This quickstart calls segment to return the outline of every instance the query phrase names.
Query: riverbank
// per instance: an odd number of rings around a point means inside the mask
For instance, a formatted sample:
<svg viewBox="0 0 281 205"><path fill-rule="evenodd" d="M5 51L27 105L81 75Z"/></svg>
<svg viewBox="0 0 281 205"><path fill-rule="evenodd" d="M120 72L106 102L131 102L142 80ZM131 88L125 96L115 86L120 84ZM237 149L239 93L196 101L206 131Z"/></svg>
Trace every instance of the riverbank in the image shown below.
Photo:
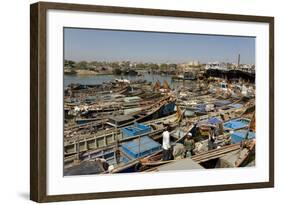
<svg viewBox="0 0 281 205"><path fill-rule="evenodd" d="M71 75L86 76L90 76L105 75L113 75L112 73L106 72L98 72L90 70L77 70L73 71L69 70L65 70L64 73L66 75Z"/></svg>
<svg viewBox="0 0 281 205"><path fill-rule="evenodd" d="M165 79L169 84L172 84L172 79L170 75L166 75L152 74L145 74L142 76L119 75L108 74L104 74L98 73L100 74L92 75L73 75L65 74L64 77L64 85L65 87L69 85L70 84L81 84L94 85L103 84L104 82L108 82L116 79L120 79L122 78L130 80L138 80L143 79L147 81L148 82L154 82L154 83L158 80L162 83L163 83Z"/></svg>

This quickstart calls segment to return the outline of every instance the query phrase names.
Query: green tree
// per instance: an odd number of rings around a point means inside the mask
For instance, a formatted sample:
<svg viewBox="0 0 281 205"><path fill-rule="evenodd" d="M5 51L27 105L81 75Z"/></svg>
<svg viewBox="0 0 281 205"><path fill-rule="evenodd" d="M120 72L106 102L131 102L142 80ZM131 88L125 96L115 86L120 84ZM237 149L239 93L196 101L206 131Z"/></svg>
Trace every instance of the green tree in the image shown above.
<svg viewBox="0 0 281 205"><path fill-rule="evenodd" d="M146 67L145 64L141 63L137 63L139 64L136 64L136 68L140 69L144 69Z"/></svg>
<svg viewBox="0 0 281 205"><path fill-rule="evenodd" d="M73 69L75 68L76 62L71 60L70 59L68 63L70 68Z"/></svg>
<svg viewBox="0 0 281 205"><path fill-rule="evenodd" d="M169 64L169 68L175 70L177 69L177 64Z"/></svg>
<svg viewBox="0 0 281 205"><path fill-rule="evenodd" d="M117 62L113 62L113 64L112 62L110 66L114 69L120 69L120 67L118 63Z"/></svg>
<svg viewBox="0 0 281 205"><path fill-rule="evenodd" d="M151 71L155 71L159 70L159 68L158 64L151 63L149 66L149 69L153 70Z"/></svg>
<svg viewBox="0 0 281 205"><path fill-rule="evenodd" d="M166 64L161 64L160 67L160 71L162 72L166 72L168 69L168 65Z"/></svg>
<svg viewBox="0 0 281 205"><path fill-rule="evenodd" d="M79 62L78 62L76 66L78 69L83 69L81 70L86 69L88 68L88 63L85 61L81 61Z"/></svg>
<svg viewBox="0 0 281 205"><path fill-rule="evenodd" d="M122 74L122 70L119 68L114 68L113 70L113 74L116 75L121 75Z"/></svg>

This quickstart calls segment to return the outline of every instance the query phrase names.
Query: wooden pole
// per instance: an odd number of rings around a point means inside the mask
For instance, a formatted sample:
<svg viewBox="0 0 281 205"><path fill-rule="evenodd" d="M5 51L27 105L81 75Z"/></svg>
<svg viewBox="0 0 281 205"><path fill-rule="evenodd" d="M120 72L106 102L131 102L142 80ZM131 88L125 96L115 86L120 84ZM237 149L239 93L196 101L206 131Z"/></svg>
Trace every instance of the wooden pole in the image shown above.
<svg viewBox="0 0 281 205"><path fill-rule="evenodd" d="M141 144L140 136L138 137L139 141L139 146L138 157L140 157L140 142Z"/></svg>

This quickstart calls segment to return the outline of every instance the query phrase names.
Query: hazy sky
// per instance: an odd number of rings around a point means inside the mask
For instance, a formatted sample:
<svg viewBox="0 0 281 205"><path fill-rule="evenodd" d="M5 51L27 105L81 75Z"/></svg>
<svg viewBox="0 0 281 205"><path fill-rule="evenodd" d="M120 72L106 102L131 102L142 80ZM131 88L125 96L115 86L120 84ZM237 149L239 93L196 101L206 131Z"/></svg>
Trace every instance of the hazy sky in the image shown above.
<svg viewBox="0 0 281 205"><path fill-rule="evenodd" d="M161 33L153 32L141 32L104 30L92 29L87 29L65 28L64 33L64 39L65 59L79 61L83 60L90 61L116 61L127 60L141 62L155 62L178 63L187 62L190 60L198 60L203 63L214 61L233 62L237 63L238 55L240 53L240 63L246 63L255 64L255 38L250 37L223 36L188 34Z"/></svg>

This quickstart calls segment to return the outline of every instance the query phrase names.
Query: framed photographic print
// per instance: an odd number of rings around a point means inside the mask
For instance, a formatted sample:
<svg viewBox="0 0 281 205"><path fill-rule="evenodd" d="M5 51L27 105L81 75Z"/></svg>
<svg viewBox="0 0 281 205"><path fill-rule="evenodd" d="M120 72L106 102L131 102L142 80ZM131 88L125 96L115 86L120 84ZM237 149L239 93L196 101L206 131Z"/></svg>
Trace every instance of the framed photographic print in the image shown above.
<svg viewBox="0 0 281 205"><path fill-rule="evenodd" d="M39 2L31 5L30 43L31 81L30 116L31 120L30 183L31 200L43 202L185 193L272 187L274 186L274 17L180 11Z"/></svg>

